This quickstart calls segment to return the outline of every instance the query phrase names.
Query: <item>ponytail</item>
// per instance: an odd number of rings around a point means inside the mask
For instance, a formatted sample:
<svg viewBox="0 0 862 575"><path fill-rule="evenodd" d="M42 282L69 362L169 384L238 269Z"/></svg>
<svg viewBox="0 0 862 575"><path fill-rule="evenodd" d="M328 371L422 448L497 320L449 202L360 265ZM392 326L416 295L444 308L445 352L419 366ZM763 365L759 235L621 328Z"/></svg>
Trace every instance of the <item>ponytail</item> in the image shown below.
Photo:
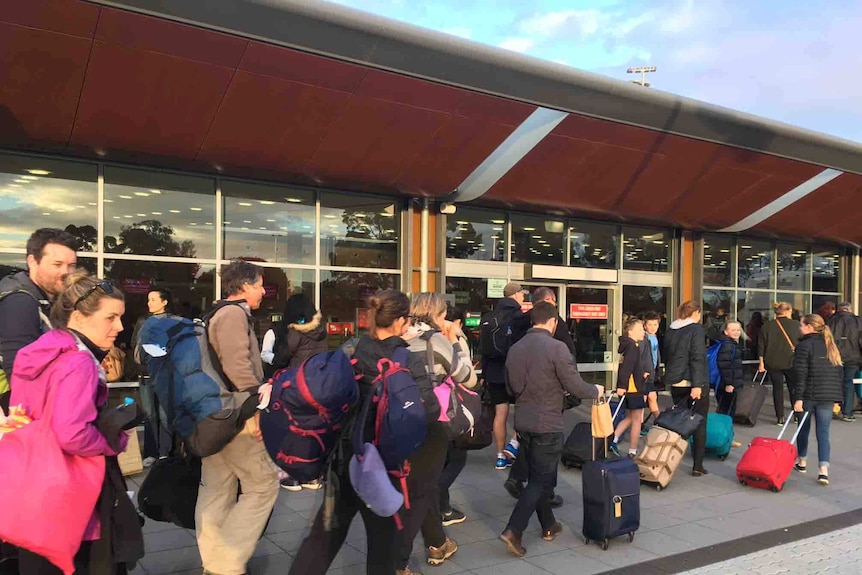
<svg viewBox="0 0 862 575"><path fill-rule="evenodd" d="M833 334L831 330L825 323L823 318L817 314L808 314L801 319L802 323L814 329L815 333L822 334L825 342L827 352L827 356L830 362L834 366L843 366L839 349L835 343Z"/></svg>

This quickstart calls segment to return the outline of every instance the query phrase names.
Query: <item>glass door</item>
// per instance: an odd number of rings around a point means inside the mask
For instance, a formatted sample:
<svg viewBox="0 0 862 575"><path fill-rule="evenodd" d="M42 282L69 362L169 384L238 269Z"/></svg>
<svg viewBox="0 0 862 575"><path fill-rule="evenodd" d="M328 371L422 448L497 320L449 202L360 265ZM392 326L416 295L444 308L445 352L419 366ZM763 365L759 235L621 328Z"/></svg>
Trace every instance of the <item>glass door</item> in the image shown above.
<svg viewBox="0 0 862 575"><path fill-rule="evenodd" d="M618 333L616 311L616 286L567 285L564 309L568 327L575 341L577 366L579 371L586 381L608 387L613 386L617 361Z"/></svg>

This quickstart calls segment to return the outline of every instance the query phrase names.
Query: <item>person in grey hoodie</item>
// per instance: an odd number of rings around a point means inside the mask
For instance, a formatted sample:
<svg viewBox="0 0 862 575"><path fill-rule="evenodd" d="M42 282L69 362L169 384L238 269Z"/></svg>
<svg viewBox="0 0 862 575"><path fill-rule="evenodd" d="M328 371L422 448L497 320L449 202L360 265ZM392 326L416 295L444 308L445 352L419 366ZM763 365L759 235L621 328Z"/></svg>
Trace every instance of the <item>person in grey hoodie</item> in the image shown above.
<svg viewBox="0 0 862 575"><path fill-rule="evenodd" d="M706 437L706 420L709 409L709 383L706 353L706 336L704 328L701 324L701 305L695 301L686 301L677 308L677 320L672 322L665 335L663 356L665 361L666 370L665 381L670 387L674 404L691 401L696 412L703 416L703 420L694 434L693 457L694 461L692 475L698 477L708 474L703 465Z"/></svg>

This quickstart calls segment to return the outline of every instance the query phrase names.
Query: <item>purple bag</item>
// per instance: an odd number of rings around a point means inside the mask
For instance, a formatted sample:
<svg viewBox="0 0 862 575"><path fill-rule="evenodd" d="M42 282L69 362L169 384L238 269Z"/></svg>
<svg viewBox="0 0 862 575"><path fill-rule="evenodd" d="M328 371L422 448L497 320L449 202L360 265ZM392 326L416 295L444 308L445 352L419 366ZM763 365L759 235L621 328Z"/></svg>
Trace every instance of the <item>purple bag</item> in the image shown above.
<svg viewBox="0 0 862 575"><path fill-rule="evenodd" d="M404 496L392 484L390 476L376 447L370 443L365 443L362 455L354 453L349 464L349 475L352 486L364 503L377 515L383 517L390 517L395 515L404 503Z"/></svg>

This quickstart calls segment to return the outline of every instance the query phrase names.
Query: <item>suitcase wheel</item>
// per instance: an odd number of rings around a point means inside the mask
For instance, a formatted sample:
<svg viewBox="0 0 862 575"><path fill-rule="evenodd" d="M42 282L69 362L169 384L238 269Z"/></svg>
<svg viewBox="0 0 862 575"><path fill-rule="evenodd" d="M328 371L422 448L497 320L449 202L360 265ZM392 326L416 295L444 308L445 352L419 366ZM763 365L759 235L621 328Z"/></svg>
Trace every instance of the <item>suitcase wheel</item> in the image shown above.
<svg viewBox="0 0 862 575"><path fill-rule="evenodd" d="M584 543L585 545L589 545L590 541L590 539L586 537L584 537Z"/></svg>
<svg viewBox="0 0 862 575"><path fill-rule="evenodd" d="M633 542L635 537L635 533L634 532L630 532L628 535L629 544Z"/></svg>
<svg viewBox="0 0 862 575"><path fill-rule="evenodd" d="M655 489L656 487L656 491L660 492L664 489L662 485L660 484L656 484Z"/></svg>
<svg viewBox="0 0 862 575"><path fill-rule="evenodd" d="M739 483L744 486L747 486L747 482L743 480L739 480Z"/></svg>
<svg viewBox="0 0 862 575"><path fill-rule="evenodd" d="M781 488L775 487L777 486L773 486L770 489L773 493L777 493L781 491Z"/></svg>
<svg viewBox="0 0 862 575"><path fill-rule="evenodd" d="M609 540L610 539L606 538L601 542L601 549L603 550L607 550L609 546Z"/></svg>
<svg viewBox="0 0 862 575"><path fill-rule="evenodd" d="M717 458L721 461L725 461L728 455L729 454L725 454L720 456Z"/></svg>

